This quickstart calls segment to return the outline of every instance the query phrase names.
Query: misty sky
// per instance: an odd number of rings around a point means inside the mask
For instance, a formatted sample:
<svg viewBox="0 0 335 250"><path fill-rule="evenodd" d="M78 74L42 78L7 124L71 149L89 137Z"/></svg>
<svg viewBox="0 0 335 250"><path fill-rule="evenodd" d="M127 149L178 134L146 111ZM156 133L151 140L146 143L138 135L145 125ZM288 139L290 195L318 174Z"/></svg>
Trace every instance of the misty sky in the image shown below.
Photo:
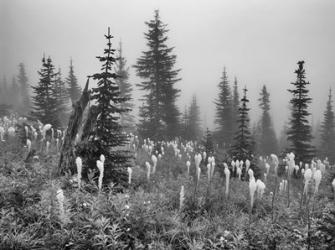
<svg viewBox="0 0 335 250"><path fill-rule="evenodd" d="M83 86L87 76L98 71L100 66L95 56L101 55L106 42L103 36L109 25L114 36L114 49L122 39L124 55L131 67L146 47L143 33L148 30L144 22L153 19L154 9L159 9L162 21L169 25L169 45L174 46L177 57L177 67L182 69L180 75L183 79L176 86L182 90L178 103L182 112L185 104L189 104L192 95L196 93L201 109L201 117L207 127L213 128L215 108L213 102L217 95L217 86L225 66L231 83L235 75L238 79L240 90L246 85L249 90L248 95L251 100L251 115L254 122L259 112L257 99L262 85L266 84L271 95L273 119L277 134L289 117L288 106L290 82L294 81L297 60L305 60L306 76L311 83L310 88L313 100L312 107L314 124L320 120L324 111L329 87L335 88L335 0L283 0L279 1L263 0L142 0L110 0L106 1L80 0L0 0L0 77L5 75L10 79L13 74L17 74L17 65L21 62L25 63L30 83L36 84L43 54L52 58L56 67L62 69L63 76L67 76L70 59L72 57L78 81ZM130 67L130 81L134 84L141 80L135 76L135 70ZM133 97L136 99L142 95L136 90Z"/></svg>

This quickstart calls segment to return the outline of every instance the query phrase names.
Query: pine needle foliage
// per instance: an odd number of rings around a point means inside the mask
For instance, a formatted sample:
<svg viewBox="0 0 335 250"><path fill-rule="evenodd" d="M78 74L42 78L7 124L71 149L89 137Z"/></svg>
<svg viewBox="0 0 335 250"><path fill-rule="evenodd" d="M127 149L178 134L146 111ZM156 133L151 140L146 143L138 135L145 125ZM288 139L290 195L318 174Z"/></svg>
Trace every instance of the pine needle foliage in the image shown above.
<svg viewBox="0 0 335 250"><path fill-rule="evenodd" d="M243 91L244 91L244 95L242 99L241 100L241 106L239 109L238 130L235 135L234 140L233 147L232 145L231 151L232 155L239 159L245 160L250 158L251 154L252 154L251 135L249 128L249 118L248 113L250 109L246 106L249 101L246 94L247 92L246 86Z"/></svg>
<svg viewBox="0 0 335 250"><path fill-rule="evenodd" d="M141 57L137 61L135 67L137 76L143 79L141 83L136 85L144 92L143 99L144 103L140 108L139 132L141 136L145 138L149 137L154 140L168 139L172 139L179 135L180 127L180 123L179 119L180 113L176 104L176 101L179 95L180 90L174 86L180 79L178 77L179 69L173 69L176 62L176 55L172 54L174 48L166 45L168 38L166 34L168 31L165 24L161 21L158 10L156 10L154 20L145 23L149 29L145 36L147 42L148 50L143 52Z"/></svg>
<svg viewBox="0 0 335 250"><path fill-rule="evenodd" d="M311 144L312 136L312 130L308 120L310 113L308 110L308 105L312 100L308 95L309 91L307 87L310 83L305 80L305 76L304 61L298 61L298 68L295 72L297 76L297 81L290 83L293 85L294 89L287 90L294 95L290 101L291 107L291 118L289 123L288 138L290 145L289 151L295 153L297 161L309 162L314 155L314 148Z"/></svg>
<svg viewBox="0 0 335 250"><path fill-rule="evenodd" d="M57 75L59 74L54 71L55 70L54 66L50 57L49 56L47 60L44 56L42 62L42 67L40 71L38 71L40 78L39 82L37 86L32 86L34 95L33 98L33 109L31 113L32 118L39 120L45 124L49 124L53 125L53 127L57 128L61 126L61 124L57 116L58 106L57 98L55 94L55 83L57 80Z"/></svg>
<svg viewBox="0 0 335 250"><path fill-rule="evenodd" d="M92 100L96 102L94 109L97 117L95 127L90 138L90 165L95 167L95 163L102 153L105 157L105 168L104 181L111 180L116 183L126 182L126 170L130 165L131 156L129 151L124 147L128 142L127 136L123 131L120 121L121 114L128 111L126 108L122 108L122 104L129 99L125 97L122 97L119 86L116 82L118 75L113 72L113 66L116 60L115 57L115 51L112 47L110 29L108 29L108 33L105 37L107 41L107 48L104 49L104 56L96 56L102 64L101 72L93 75L93 79L98 81L97 83L97 87L92 89Z"/></svg>

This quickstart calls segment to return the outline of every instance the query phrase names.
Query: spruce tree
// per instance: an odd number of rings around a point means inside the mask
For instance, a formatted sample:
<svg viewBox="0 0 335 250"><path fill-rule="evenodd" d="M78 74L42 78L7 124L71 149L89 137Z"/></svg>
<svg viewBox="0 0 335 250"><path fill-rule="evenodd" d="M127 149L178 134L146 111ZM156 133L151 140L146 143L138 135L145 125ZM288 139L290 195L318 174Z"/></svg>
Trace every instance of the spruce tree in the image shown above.
<svg viewBox="0 0 335 250"><path fill-rule="evenodd" d="M111 180L115 183L121 183L126 181L126 169L130 164L131 155L129 151L123 148L128 142L127 135L123 133L123 129L120 123L120 115L125 112L127 112L127 109L121 108L123 103L129 99L121 96L120 88L116 82L117 76L114 71L113 68L115 61L115 51L112 47L110 30L108 27L108 34L104 36L107 40L107 48L104 49L104 56L96 56L102 64L101 72L93 75L93 79L98 81L97 83L97 87L92 89L92 98L96 103L94 111L95 110L97 116L95 127L90 138L89 144L91 145L89 152L89 165L95 168L96 159L97 161L102 153L105 157L105 169L104 180Z"/></svg>
<svg viewBox="0 0 335 250"><path fill-rule="evenodd" d="M226 69L224 68L223 74L220 82L218 86L219 88L219 94L218 98L215 102L216 108L216 119L215 121L218 126L218 141L221 145L229 147L231 145L233 133L233 112L232 99L231 92L228 80Z"/></svg>
<svg viewBox="0 0 335 250"><path fill-rule="evenodd" d="M135 67L137 75L144 80L138 85L141 90L145 92L143 100L146 101L140 110L140 118L139 131L142 137L149 137L154 140L167 139L171 139L178 135L180 126L179 121L180 114L176 104L176 100L179 95L180 90L176 89L174 85L180 80L178 77L179 69L174 69L176 59L176 55L172 55L173 47L168 47L166 43L168 39L166 34L168 31L165 24L161 21L158 10L156 10L154 20L145 23L149 29L145 36L148 48L137 61Z"/></svg>
<svg viewBox="0 0 335 250"><path fill-rule="evenodd" d="M31 113L32 118L36 119L40 121L45 124L50 124L57 128L61 125L57 115L56 116L58 109L58 105L57 100L55 94L55 83L57 79L57 73L54 72L54 66L50 57L46 60L43 56L42 63L42 67L40 71L38 71L40 78L39 82L36 86L32 86L34 94L33 99L33 109Z"/></svg>
<svg viewBox="0 0 335 250"><path fill-rule="evenodd" d="M78 84L77 78L76 77L74 73L74 71L72 59L70 61L70 65L68 77L66 78L67 88L68 93L71 99L72 104L76 102L80 97L82 92L81 88Z"/></svg>
<svg viewBox="0 0 335 250"><path fill-rule="evenodd" d="M252 153L251 134L249 128L249 118L248 113L250 109L246 106L249 101L246 94L247 92L246 86L243 91L244 91L244 95L242 99L241 100L241 107L239 108L238 129L235 135L233 145L231 149L231 153L238 159L242 159L245 160L250 157Z"/></svg>
<svg viewBox="0 0 335 250"><path fill-rule="evenodd" d="M331 163L335 163L335 120L332 102L332 95L331 90L330 88L326 109L324 113L324 117L323 121L321 125L321 142L320 153L322 157L328 157L328 158Z"/></svg>
<svg viewBox="0 0 335 250"><path fill-rule="evenodd" d="M57 75L54 87L54 94L56 99L57 105L57 116L62 128L66 128L68 120L70 113L70 97L65 85L65 83L62 78L61 70L59 68Z"/></svg>
<svg viewBox="0 0 335 250"><path fill-rule="evenodd" d="M189 127L190 123L189 125L189 110L186 104L184 110L184 111L182 115L182 121L181 134L182 138L186 140L190 140Z"/></svg>
<svg viewBox="0 0 335 250"><path fill-rule="evenodd" d="M19 66L19 73L17 77L18 83L20 88L20 92L19 92L21 97L20 108L19 113L22 115L27 115L29 112L31 108L31 103L29 91L29 86L28 79L26 74L25 67L23 63L20 63Z"/></svg>
<svg viewBox="0 0 335 250"><path fill-rule="evenodd" d="M118 50L118 57L115 64L115 68L116 74L120 77L116 78L116 82L120 88L121 96L126 98L129 100L128 101L121 103L121 108L127 110L127 112L122 113L120 119L121 126L123 127L129 132L134 130L134 118L132 114L129 112L133 109L134 105L131 101L132 97L132 90L133 90L131 85L129 82L129 69L126 65L127 60L123 57L122 50L122 45L120 42Z"/></svg>
<svg viewBox="0 0 335 250"><path fill-rule="evenodd" d="M239 95L238 86L237 78L235 76L234 81L233 93L232 104L232 120L233 134L237 131L238 123L239 113L240 99Z"/></svg>
<svg viewBox="0 0 335 250"><path fill-rule="evenodd" d="M290 101L292 114L289 124L288 137L288 141L290 142L290 146L289 150L295 154L297 161L309 162L312 158L314 154L314 149L310 143L312 139L312 134L311 127L307 119L310 114L308 111L308 105L312 99L308 95L309 90L307 89L307 85L311 83L305 81L305 76L304 61L298 61L299 68L295 72L297 75L297 80L291 83L295 88L291 90L287 90L294 95Z"/></svg>
<svg viewBox="0 0 335 250"><path fill-rule="evenodd" d="M259 100L260 104L259 105L262 110L262 114L260 122L260 137L258 143L259 143L258 148L259 153L263 155L277 154L278 152L278 144L277 140L273 126L272 121L270 114L270 98L269 100L270 95L267 90L265 85L264 85L261 91Z"/></svg>
<svg viewBox="0 0 335 250"><path fill-rule="evenodd" d="M188 118L188 130L189 138L187 139L195 141L200 139L201 134L200 115L200 111L199 107L197 103L197 99L195 95L193 95L191 104L189 109Z"/></svg>
<svg viewBox="0 0 335 250"><path fill-rule="evenodd" d="M204 139L202 143L205 149L207 157L205 158L207 159L203 159L205 162L206 164L207 162L208 157L213 155L214 153L214 144L212 134L211 132L207 127L206 132Z"/></svg>
<svg viewBox="0 0 335 250"><path fill-rule="evenodd" d="M10 104L15 112L19 112L20 106L20 90L19 85L18 85L15 77L12 78L12 83L10 87L10 92L9 90L8 96L10 99Z"/></svg>

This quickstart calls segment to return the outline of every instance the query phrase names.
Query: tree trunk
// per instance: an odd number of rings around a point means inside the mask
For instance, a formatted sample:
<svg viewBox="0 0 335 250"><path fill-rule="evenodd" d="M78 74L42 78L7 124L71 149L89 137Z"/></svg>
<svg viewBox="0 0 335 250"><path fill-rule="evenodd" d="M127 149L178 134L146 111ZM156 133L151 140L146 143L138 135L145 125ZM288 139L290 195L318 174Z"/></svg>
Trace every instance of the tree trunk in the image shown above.
<svg viewBox="0 0 335 250"><path fill-rule="evenodd" d="M88 78L84 89L80 98L73 106L73 110L69 119L68 125L61 149L60 157L58 165L58 175L64 174L69 171L73 174L75 171L75 160L76 156L74 150L75 146L75 142L76 136L81 125L82 125L82 121L83 113L89 101L90 95L88 88L89 82L89 78Z"/></svg>

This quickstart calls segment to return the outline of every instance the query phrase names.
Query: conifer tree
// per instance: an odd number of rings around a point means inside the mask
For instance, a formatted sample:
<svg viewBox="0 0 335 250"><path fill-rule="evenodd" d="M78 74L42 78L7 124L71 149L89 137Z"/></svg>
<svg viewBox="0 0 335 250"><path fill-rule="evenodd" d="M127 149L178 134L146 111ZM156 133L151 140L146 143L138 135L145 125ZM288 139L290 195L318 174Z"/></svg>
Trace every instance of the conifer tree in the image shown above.
<svg viewBox="0 0 335 250"><path fill-rule="evenodd" d="M186 104L184 110L184 111L182 115L182 123L181 134L182 138L186 140L190 140L189 129L189 110Z"/></svg>
<svg viewBox="0 0 335 250"><path fill-rule="evenodd" d="M295 154L297 161L309 162L312 158L314 154L314 149L310 143L312 139L312 134L311 127L307 119L310 114L308 111L308 105L312 99L308 95L309 90L307 89L307 85L311 83L305 81L305 76L304 61L298 61L299 68L295 72L297 75L297 80L291 83L294 87L294 89L288 91L294 95L290 101L291 107L291 118L289 123L288 138L289 143L290 141L290 146L289 150Z"/></svg>
<svg viewBox="0 0 335 250"><path fill-rule="evenodd" d="M121 108L127 110L127 112L122 113L120 119L121 126L123 127L129 132L134 130L134 118L132 114L129 112L133 109L134 105L131 101L132 97L132 87L128 80L129 80L129 69L126 65L127 60L123 57L122 50L122 45L120 42L118 50L118 58L116 61L115 66L115 70L118 77L116 78L116 82L120 88L121 96L126 98L129 100L128 101L121 103Z"/></svg>
<svg viewBox="0 0 335 250"><path fill-rule="evenodd" d="M101 72L93 75L93 79L98 81L97 83L97 87L92 89L92 98L96 103L94 110L95 110L97 116L96 123L89 141L90 146L89 153L89 166L95 168L96 159L97 161L102 153L105 157L105 169L104 180L111 180L115 183L121 183L126 181L126 168L131 165L129 162L131 158L130 153L128 150L121 148L128 143L127 135L123 133L123 129L120 123L120 114L127 112L127 109L121 107L124 102L128 101L128 98L121 96L120 88L116 82L117 75L114 73L113 67L116 60L115 57L115 51L112 47L110 30L108 27L108 34L104 36L107 40L107 48L104 49L104 56L96 56L102 64Z"/></svg>
<svg viewBox="0 0 335 250"><path fill-rule="evenodd" d="M259 144L258 147L259 152L263 155L277 154L278 152L278 144L277 140L273 126L272 121L270 114L270 98L269 100L270 95L267 90L265 85L264 85L260 94L260 96L259 100L260 104L259 105L262 110L262 114L260 122L260 136L259 141L257 140Z"/></svg>
<svg viewBox="0 0 335 250"><path fill-rule="evenodd" d="M239 113L240 99L239 95L238 86L237 78L235 76L234 81L233 93L232 104L232 122L233 132L234 134L237 130L238 124Z"/></svg>
<svg viewBox="0 0 335 250"><path fill-rule="evenodd" d="M221 145L225 145L228 147L231 145L233 133L233 112L232 99L231 92L228 80L226 69L224 68L223 74L220 82L218 86L219 88L219 94L218 98L215 102L216 108L216 123L218 126L218 141Z"/></svg>
<svg viewBox="0 0 335 250"><path fill-rule="evenodd" d="M57 115L58 105L57 100L55 94L55 84L57 77L57 73L54 72L54 66L50 57L46 60L43 56L42 63L42 67L40 71L38 71L40 78L39 82L36 86L32 86L34 94L33 99L33 109L31 113L32 118L39 120L45 124L50 124L57 128L61 125Z"/></svg>
<svg viewBox="0 0 335 250"><path fill-rule="evenodd" d="M234 143L231 149L231 153L238 159L242 159L244 160L248 158L250 158L251 154L252 154L251 135L249 128L249 118L248 113L250 109L246 106L249 101L246 94L247 92L246 86L243 91L244 91L244 95L242 99L241 100L241 106L239 109L238 129L235 135L234 139Z"/></svg>
<svg viewBox="0 0 335 250"><path fill-rule="evenodd" d="M65 83L62 78L61 70L59 68L57 75L54 87L54 94L56 99L57 105L57 116L59 121L62 128L65 128L67 124L70 113L70 97L65 85Z"/></svg>
<svg viewBox="0 0 335 250"><path fill-rule="evenodd" d="M206 153L207 157L207 158L212 155L214 154L214 144L212 134L211 132L207 127L205 137L203 141L203 145L205 148ZM204 159L206 163L207 163L207 159Z"/></svg>
<svg viewBox="0 0 335 250"><path fill-rule="evenodd" d="M199 139L200 139L201 134L200 115L200 111L199 107L197 103L197 99L195 95L193 95L191 104L189 109L188 120L188 130L189 138L187 139L195 141Z"/></svg>
<svg viewBox="0 0 335 250"><path fill-rule="evenodd" d="M8 96L10 99L10 104L15 112L19 112L20 106L20 90L19 85L18 85L15 77L12 78L12 83L10 87L10 92L9 90Z"/></svg>
<svg viewBox="0 0 335 250"><path fill-rule="evenodd" d="M141 90L145 92L143 100L146 101L140 110L140 118L139 131L142 137L149 137L154 140L167 139L171 139L178 135L180 126L179 118L180 114L176 104L176 100L179 95L180 90L176 89L174 85L180 80L178 77L179 69L174 69L176 59L176 55L172 55L173 47L168 47L166 43L168 39L166 34L168 31L165 24L161 21L158 10L156 10L154 20L145 23L149 29L145 36L148 48L137 61L135 68L138 76L144 80L138 85Z"/></svg>
<svg viewBox="0 0 335 250"><path fill-rule="evenodd" d="M29 89L28 79L26 74L25 67L23 63L20 63L19 66L19 73L17 77L20 90L21 101L20 104L20 114L25 115L27 115L29 112L31 108L31 102L30 98Z"/></svg>
<svg viewBox="0 0 335 250"><path fill-rule="evenodd" d="M328 157L330 163L334 163L335 161L335 119L332 102L332 95L331 90L330 88L326 109L324 113L324 117L323 121L321 125L321 145L320 149L321 149L320 153L322 157Z"/></svg>
<svg viewBox="0 0 335 250"><path fill-rule="evenodd" d="M72 59L70 61L70 65L68 77L66 79L68 93L71 99L72 104L76 102L80 97L82 92L81 88L78 84L77 78L76 77L74 73L74 71Z"/></svg>

